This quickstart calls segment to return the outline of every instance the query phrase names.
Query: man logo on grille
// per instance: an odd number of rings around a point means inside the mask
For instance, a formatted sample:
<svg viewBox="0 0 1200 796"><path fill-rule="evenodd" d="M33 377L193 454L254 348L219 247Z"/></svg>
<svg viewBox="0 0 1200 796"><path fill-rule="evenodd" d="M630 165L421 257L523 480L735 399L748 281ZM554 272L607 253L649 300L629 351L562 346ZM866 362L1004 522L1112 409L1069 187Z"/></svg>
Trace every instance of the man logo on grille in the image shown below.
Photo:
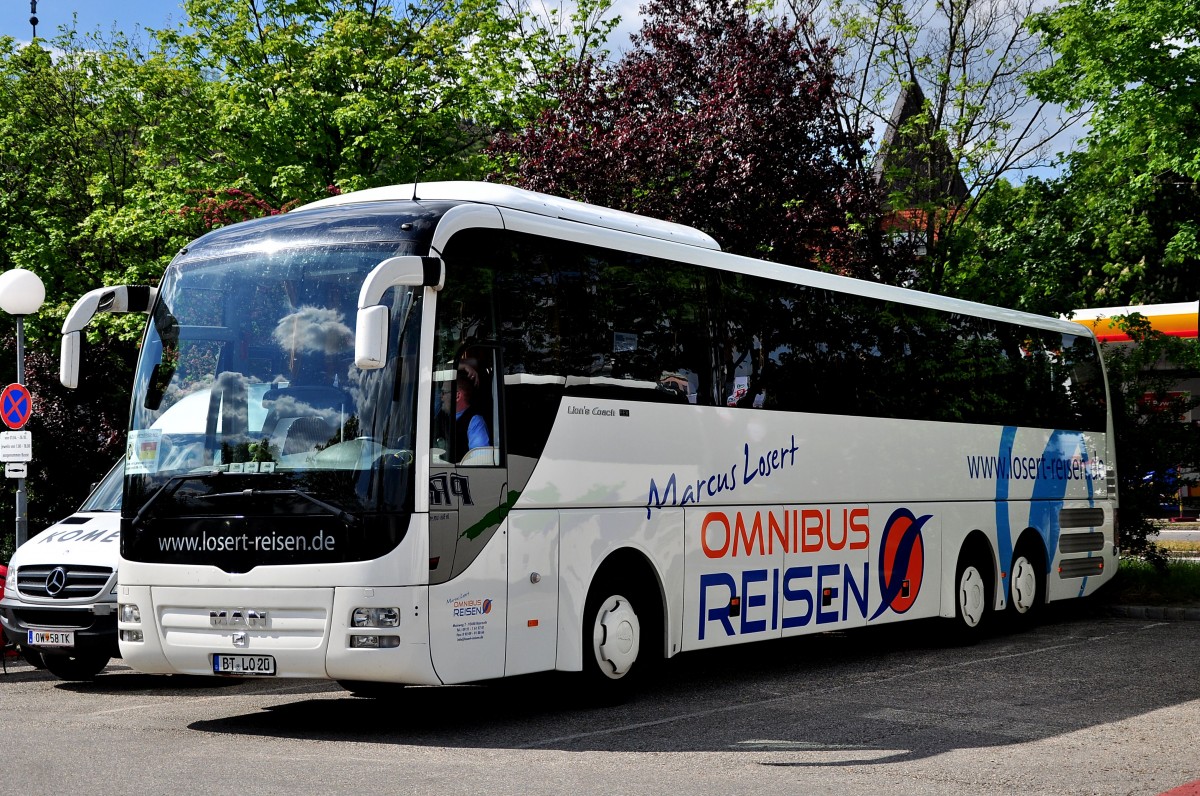
<svg viewBox="0 0 1200 796"><path fill-rule="evenodd" d="M62 567L55 567L48 575L46 581L46 593L50 596L56 596L67 586L67 575L66 570Z"/></svg>

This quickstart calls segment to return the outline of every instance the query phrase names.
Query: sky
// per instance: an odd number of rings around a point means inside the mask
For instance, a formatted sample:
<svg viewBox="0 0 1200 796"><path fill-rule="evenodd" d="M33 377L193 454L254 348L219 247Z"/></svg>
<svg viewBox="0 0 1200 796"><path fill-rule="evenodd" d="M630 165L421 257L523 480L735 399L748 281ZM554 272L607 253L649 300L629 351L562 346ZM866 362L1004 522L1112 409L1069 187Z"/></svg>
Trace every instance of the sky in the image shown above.
<svg viewBox="0 0 1200 796"><path fill-rule="evenodd" d="M51 38L56 35L60 26L71 26L72 14L76 14L78 29L82 32L90 32L99 29L106 34L116 29L130 36L140 33L138 29L171 27L185 18L179 3L172 0L36 0L39 38ZM21 42L29 41L32 35L30 23L30 0L0 0L0 35L8 35Z"/></svg>
<svg viewBox="0 0 1200 796"><path fill-rule="evenodd" d="M78 29L82 32L91 32L97 29L106 34L115 29L132 37L139 29L172 27L185 18L180 0L37 0L38 36L47 39L56 35L60 26L72 24L72 14L76 14ZM32 37L29 0L0 0L0 35L8 35L20 42L28 42ZM629 33L636 29L637 12L643 0L615 0L613 13L622 16L623 22L613 40L614 49L627 42Z"/></svg>

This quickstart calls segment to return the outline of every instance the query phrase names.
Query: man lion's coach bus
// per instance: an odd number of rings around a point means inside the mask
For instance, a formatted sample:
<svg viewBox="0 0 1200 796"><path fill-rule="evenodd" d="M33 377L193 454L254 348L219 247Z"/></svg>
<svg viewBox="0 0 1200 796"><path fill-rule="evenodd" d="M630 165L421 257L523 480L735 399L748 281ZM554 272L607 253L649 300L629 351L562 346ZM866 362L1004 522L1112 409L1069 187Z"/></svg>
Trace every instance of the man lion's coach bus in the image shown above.
<svg viewBox="0 0 1200 796"><path fill-rule="evenodd" d="M138 671L334 679L361 692L371 683L459 684L545 670L585 671L602 686L622 690L652 660L685 651L940 615L972 634L1003 610L1023 619L1051 601L1087 596L1114 574L1118 555L1113 437L1103 367L1093 336L1081 325L722 253L712 238L691 228L497 185L433 183L362 191L213 231L178 252L158 286L100 288L79 300L64 325L62 381L78 382L81 331L98 311L148 313L133 392L121 522L118 624L122 657Z"/></svg>

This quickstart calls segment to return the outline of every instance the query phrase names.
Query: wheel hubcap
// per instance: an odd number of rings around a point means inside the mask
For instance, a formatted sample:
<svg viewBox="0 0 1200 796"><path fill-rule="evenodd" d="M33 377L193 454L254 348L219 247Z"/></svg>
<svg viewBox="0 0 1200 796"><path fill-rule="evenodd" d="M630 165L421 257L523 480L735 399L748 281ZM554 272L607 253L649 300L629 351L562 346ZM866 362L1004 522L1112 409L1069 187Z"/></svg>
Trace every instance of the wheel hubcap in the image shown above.
<svg viewBox="0 0 1200 796"><path fill-rule="evenodd" d="M629 601L620 595L614 595L606 600L597 612L593 636L593 646L601 671L610 678L617 679L627 674L638 656L640 645L640 623Z"/></svg>
<svg viewBox="0 0 1200 796"><path fill-rule="evenodd" d="M963 570L958 590L958 599L961 616L966 625L972 628L978 626L983 617L985 607L985 584L981 574L975 567L971 566Z"/></svg>
<svg viewBox="0 0 1200 796"><path fill-rule="evenodd" d="M1030 561L1021 555L1015 561L1012 568L1012 604L1015 610L1022 614L1027 613L1034 605L1036 599L1037 585L1037 578L1035 570Z"/></svg>

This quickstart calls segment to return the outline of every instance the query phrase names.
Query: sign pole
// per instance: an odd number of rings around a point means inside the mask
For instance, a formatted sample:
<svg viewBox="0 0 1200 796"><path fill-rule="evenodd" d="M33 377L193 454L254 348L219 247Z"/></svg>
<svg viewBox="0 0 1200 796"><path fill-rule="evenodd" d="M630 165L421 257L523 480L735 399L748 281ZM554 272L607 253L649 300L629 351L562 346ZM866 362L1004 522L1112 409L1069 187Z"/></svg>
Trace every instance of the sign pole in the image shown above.
<svg viewBox="0 0 1200 796"><path fill-rule="evenodd" d="M4 422L9 428L18 429L23 427L32 410L32 399L25 387L23 324L24 317L37 312L45 298L45 288L39 277L33 272L20 268L14 268L0 274L0 309L16 318L17 384L4 389L3 400L11 402L12 418L7 407L2 413ZM18 547L28 539L26 509L25 472L18 470L15 474L18 480L16 496L16 529L15 542ZM11 461L31 461L31 442L26 431L22 439L26 447L22 457L15 458ZM11 438L4 443L12 442Z"/></svg>
<svg viewBox="0 0 1200 796"><path fill-rule="evenodd" d="M16 487L15 504L16 510L15 545L19 548L28 539L28 528L26 495L24 478L18 478ZM23 316L16 315L16 324L17 383L23 385L25 379L23 349Z"/></svg>

